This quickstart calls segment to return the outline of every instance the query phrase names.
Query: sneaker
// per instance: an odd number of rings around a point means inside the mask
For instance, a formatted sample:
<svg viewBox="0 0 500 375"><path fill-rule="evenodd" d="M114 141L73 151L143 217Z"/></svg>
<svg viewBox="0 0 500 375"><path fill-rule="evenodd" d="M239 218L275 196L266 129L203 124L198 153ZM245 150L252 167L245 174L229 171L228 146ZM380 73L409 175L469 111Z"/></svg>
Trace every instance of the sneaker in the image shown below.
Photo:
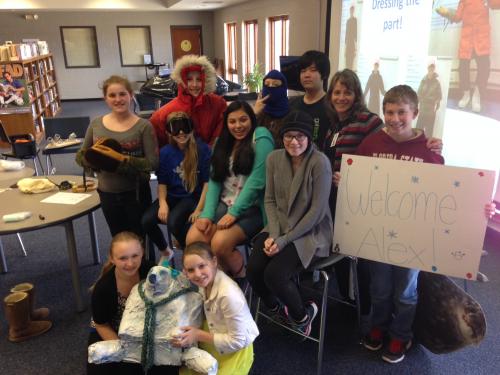
<svg viewBox="0 0 500 375"><path fill-rule="evenodd" d="M468 106L471 100L471 95L470 90L465 90L463 96L458 103L458 107L462 109Z"/></svg>
<svg viewBox="0 0 500 375"><path fill-rule="evenodd" d="M479 90L476 86L475 89L474 89L471 101L471 107L472 111L477 113L481 112L481 103Z"/></svg>
<svg viewBox="0 0 500 375"><path fill-rule="evenodd" d="M174 267L173 263L174 251L169 247L168 246L165 252L165 255L161 255L161 256L158 263L159 266L169 267L170 265L173 269Z"/></svg>
<svg viewBox="0 0 500 375"><path fill-rule="evenodd" d="M276 307L272 309L268 309L267 314L272 320L280 324L287 324L291 321L290 320L287 307L284 305L280 303L279 302L277 306Z"/></svg>
<svg viewBox="0 0 500 375"><path fill-rule="evenodd" d="M378 328L372 328L369 334L364 337L362 342L364 347L372 351L376 351L382 348L384 335L382 331Z"/></svg>
<svg viewBox="0 0 500 375"><path fill-rule="evenodd" d="M404 358L407 351L412 345L412 341L410 340L406 342L397 339L391 338L391 339L388 345L385 349L382 355L383 360L389 363L397 363L401 362Z"/></svg>
<svg viewBox="0 0 500 375"><path fill-rule="evenodd" d="M318 311L318 307L317 307L316 303L315 303L311 301L305 308L306 312L306 317L304 321L300 322L292 321L292 325L294 329L301 333L305 336L309 336L311 332L312 323L316 316Z"/></svg>

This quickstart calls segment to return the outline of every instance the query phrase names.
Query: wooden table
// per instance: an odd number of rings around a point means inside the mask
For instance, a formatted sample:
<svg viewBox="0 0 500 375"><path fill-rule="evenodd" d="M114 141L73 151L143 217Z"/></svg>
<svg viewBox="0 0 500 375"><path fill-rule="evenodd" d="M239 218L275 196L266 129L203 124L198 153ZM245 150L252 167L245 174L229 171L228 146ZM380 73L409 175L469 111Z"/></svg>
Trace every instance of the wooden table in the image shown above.
<svg viewBox="0 0 500 375"><path fill-rule="evenodd" d="M73 220L86 215L88 216L94 264L100 263L100 258L94 216L93 212L101 206L97 191L87 192L90 196L77 204L64 204L42 203L41 201L50 196L54 195L58 191L36 194L25 194L16 189L12 189L0 193L0 198L2 202L0 206L0 217L6 214L17 212L28 211L32 212L32 216L26 220L10 223L5 223L0 218L0 236L10 234L31 231L57 225L65 226L66 242L76 303L77 311L84 311L84 306L82 298L76 244L73 224ZM54 175L49 178L57 184L65 180L82 183L82 177L69 175ZM4 273L8 271L3 249L0 237L0 270ZM9 186L0 181L0 188L4 188Z"/></svg>

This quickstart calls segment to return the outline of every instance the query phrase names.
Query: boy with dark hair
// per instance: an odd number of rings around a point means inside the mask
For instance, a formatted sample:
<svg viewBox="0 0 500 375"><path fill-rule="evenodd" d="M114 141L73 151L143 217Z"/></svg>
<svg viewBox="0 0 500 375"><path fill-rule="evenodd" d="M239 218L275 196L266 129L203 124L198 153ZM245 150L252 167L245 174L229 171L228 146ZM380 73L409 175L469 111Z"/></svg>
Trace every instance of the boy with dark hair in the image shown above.
<svg viewBox="0 0 500 375"><path fill-rule="evenodd" d="M375 351L382 348L387 333L390 339L383 351L382 360L391 363L397 363L403 360L406 352L412 344L412 326L415 314L417 302L417 281L419 270L405 268L393 265L372 261L370 263L372 314L372 327L370 333L363 339L363 344L367 349ZM357 155L440 164L444 164L443 157L429 150L426 145L427 140L422 130L412 128L412 123L418 114L418 98L416 93L410 86L404 85L392 87L385 95L383 101L383 110L385 122L385 127L365 138L357 149Z"/></svg>
<svg viewBox="0 0 500 375"><path fill-rule="evenodd" d="M330 72L330 62L328 57L325 53L318 51L311 50L304 53L300 58L298 63L300 71L300 82L305 91L305 95L297 97L291 100L290 105L290 109L299 110L306 112L313 118L314 122L312 140L322 151L327 132L330 127L330 120L327 114L325 102L326 94L324 88L324 84L328 79Z"/></svg>

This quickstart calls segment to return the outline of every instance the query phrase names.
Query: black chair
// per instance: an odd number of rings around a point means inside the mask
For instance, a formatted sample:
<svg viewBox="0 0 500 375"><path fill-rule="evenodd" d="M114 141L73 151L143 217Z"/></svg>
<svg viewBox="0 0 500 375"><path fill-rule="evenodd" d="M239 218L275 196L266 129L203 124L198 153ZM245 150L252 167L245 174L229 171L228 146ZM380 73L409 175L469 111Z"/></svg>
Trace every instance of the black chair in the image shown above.
<svg viewBox="0 0 500 375"><path fill-rule="evenodd" d="M78 117L59 117L45 118L44 122L45 138L53 137L57 134L59 135L61 139L67 139L71 133L75 133L77 138L84 138L88 127L90 123L90 117L86 116L82 116ZM42 152L46 157L47 174L55 174L55 168L52 162L51 155L72 153L76 153L79 149L81 145L77 143L76 145L60 148L48 149L44 148Z"/></svg>
<svg viewBox="0 0 500 375"><path fill-rule="evenodd" d="M133 95L133 101L134 105L133 107L134 111L138 116L142 118L149 119L156 109L155 99L140 93Z"/></svg>
<svg viewBox="0 0 500 375"><path fill-rule="evenodd" d="M333 253L328 257L315 259L304 272L309 273L317 274L318 280L322 278L323 287L321 293L321 304L318 312L320 320L318 336L305 336L300 332L295 330L288 325L274 319L260 308L260 298L258 298L254 320L257 324L260 316L281 327L293 333L301 336L306 340L314 341L318 344L317 359L317 369L316 374L321 375L323 358L324 344L326 333L326 321L328 300L332 300L347 305L356 309L358 325L360 325L361 315L358 284L357 271L357 258L350 256L346 256L339 253ZM328 271L334 264L347 257L350 261L350 265L352 278L352 292L354 296L354 303L329 295L329 282L330 276ZM299 276L296 281L299 287L302 287Z"/></svg>
<svg viewBox="0 0 500 375"><path fill-rule="evenodd" d="M0 139L4 142L8 143L11 147L11 152L5 152L1 154L5 159L11 158L24 160L27 159L32 159L36 175L40 175L39 170L37 164L37 160L43 175L44 173L43 167L39 155L39 150L33 135L32 134L28 134L8 135L6 130L2 122L0 120ZM16 140L22 140L22 142L16 142Z"/></svg>

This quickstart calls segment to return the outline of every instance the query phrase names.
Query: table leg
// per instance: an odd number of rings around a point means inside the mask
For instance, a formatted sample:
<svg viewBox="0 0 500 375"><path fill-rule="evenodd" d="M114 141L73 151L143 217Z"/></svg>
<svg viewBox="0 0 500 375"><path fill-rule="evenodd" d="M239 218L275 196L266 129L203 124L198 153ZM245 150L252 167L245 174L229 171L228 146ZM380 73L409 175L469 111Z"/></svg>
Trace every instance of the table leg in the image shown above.
<svg viewBox="0 0 500 375"><path fill-rule="evenodd" d="M50 155L47 154L46 157L46 166L48 173L47 171L47 175L50 175L51 168L51 164Z"/></svg>
<svg viewBox="0 0 500 375"><path fill-rule="evenodd" d="M101 263L99 248L99 246L96 229L94 212L92 212L88 214L88 220L91 239L92 250L93 254L94 262L96 265Z"/></svg>
<svg viewBox="0 0 500 375"><path fill-rule="evenodd" d="M3 273L7 273L8 271L8 269L4 253L3 246L1 239L0 237L0 272Z"/></svg>
<svg viewBox="0 0 500 375"><path fill-rule="evenodd" d="M68 255L69 259L69 263L72 275L72 281L76 299L77 311L80 312L84 310L84 308L81 291L80 279L78 265L78 261L76 245L73 223L72 221L69 221L64 224L66 235Z"/></svg>

